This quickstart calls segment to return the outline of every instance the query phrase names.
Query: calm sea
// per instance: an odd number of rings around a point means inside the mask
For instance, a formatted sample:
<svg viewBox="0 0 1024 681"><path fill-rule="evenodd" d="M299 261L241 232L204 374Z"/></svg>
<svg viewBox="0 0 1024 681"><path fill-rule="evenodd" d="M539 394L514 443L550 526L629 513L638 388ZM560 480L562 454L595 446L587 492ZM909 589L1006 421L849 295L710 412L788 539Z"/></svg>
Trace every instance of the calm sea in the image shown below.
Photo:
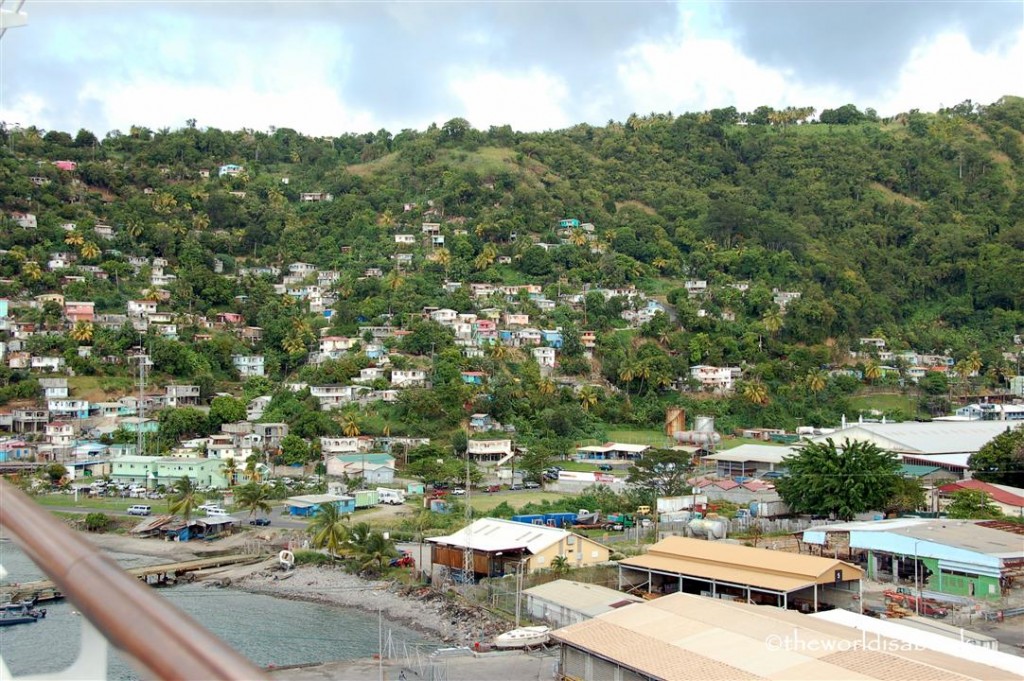
<svg viewBox="0 0 1024 681"><path fill-rule="evenodd" d="M157 589L159 593L259 666L295 664L370 657L378 652L378 617L358 610L326 606L195 584ZM46 604L47 617L37 623L0 627L0 653L13 675L52 673L65 669L78 654L81 618L71 602ZM0 543L0 562L9 573L4 582L25 582L43 578L41 571L11 542ZM385 639L389 630L395 645L425 643L422 635L406 627L384 620ZM139 675L112 650L108 679L136 679ZM143 557L112 554L125 567L141 566L161 561Z"/></svg>

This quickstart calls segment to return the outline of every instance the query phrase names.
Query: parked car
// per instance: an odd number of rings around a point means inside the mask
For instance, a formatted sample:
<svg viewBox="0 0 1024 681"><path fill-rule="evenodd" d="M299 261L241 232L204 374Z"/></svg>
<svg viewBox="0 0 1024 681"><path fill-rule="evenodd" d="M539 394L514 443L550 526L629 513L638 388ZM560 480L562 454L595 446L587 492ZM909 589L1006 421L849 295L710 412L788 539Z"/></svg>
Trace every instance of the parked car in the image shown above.
<svg viewBox="0 0 1024 681"><path fill-rule="evenodd" d="M269 518L260 517L258 518L254 518L249 521L249 525L260 526L268 526L272 523Z"/></svg>
<svg viewBox="0 0 1024 681"><path fill-rule="evenodd" d="M528 481L523 484L526 489L537 489L541 487L540 483L533 481Z"/></svg>
<svg viewBox="0 0 1024 681"><path fill-rule="evenodd" d="M516 491L524 489L523 485L517 484L513 484L509 486L509 490L512 491Z"/></svg>
<svg viewBox="0 0 1024 681"><path fill-rule="evenodd" d="M456 488L452 490L451 489L451 494L457 496L465 495L466 493L465 489L461 488Z"/></svg>
<svg viewBox="0 0 1024 681"><path fill-rule="evenodd" d="M602 464L598 466L599 470L604 471L611 471L613 470L613 466L609 464Z"/></svg>
<svg viewBox="0 0 1024 681"><path fill-rule="evenodd" d="M501 490L501 486L499 485L488 485L485 491L489 493L499 492Z"/></svg>
<svg viewBox="0 0 1024 681"><path fill-rule="evenodd" d="M147 505L131 505L127 510L127 515L142 516L149 516L152 511L151 506Z"/></svg>

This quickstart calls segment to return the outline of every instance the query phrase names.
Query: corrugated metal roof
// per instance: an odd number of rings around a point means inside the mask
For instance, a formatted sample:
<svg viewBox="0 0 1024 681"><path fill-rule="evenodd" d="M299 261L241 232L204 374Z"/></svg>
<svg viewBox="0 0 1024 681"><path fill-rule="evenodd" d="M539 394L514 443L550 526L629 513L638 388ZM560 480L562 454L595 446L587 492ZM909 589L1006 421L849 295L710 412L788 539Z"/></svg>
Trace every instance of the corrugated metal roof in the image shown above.
<svg viewBox="0 0 1024 681"><path fill-rule="evenodd" d="M864 573L857 567L835 559L744 546L730 543L678 537L669 537L652 546L646 555L622 560L621 564L708 577L780 591L788 591L818 583L832 582L835 570L842 568L844 579L851 580L859 579Z"/></svg>
<svg viewBox="0 0 1024 681"><path fill-rule="evenodd" d="M802 577L788 577L741 567L731 568L712 563L681 558L648 554L620 561L620 565L648 569L673 574L678 574L740 585L746 585L783 593L794 591L813 585L816 580Z"/></svg>
<svg viewBox="0 0 1024 681"><path fill-rule="evenodd" d="M599 585L559 579L524 590L524 594L582 613L590 617L621 607L624 602L643 602L641 598Z"/></svg>
<svg viewBox="0 0 1024 681"><path fill-rule="evenodd" d="M861 631L791 611L704 598L685 594L674 594L648 602L631 605L553 632L553 639L654 678L685 681L761 679L828 681L835 679L873 679L899 681L949 681L1018 679L1020 675L992 666L929 650L912 650L894 639L865 639Z"/></svg>
<svg viewBox="0 0 1024 681"><path fill-rule="evenodd" d="M858 440L873 440L886 449L900 452L924 454L947 454L976 452L989 441L1015 424L997 421L981 421L961 422L934 421L928 422L878 423L857 423L826 436L816 437L811 441L820 442L830 438L838 445L845 439Z"/></svg>
<svg viewBox="0 0 1024 681"><path fill-rule="evenodd" d="M565 530L551 527L521 523L495 518L483 518L451 535L429 538L425 541L464 548L469 545L475 550L486 552L526 549L534 554L540 553L553 544L574 534Z"/></svg>
<svg viewBox="0 0 1024 681"><path fill-rule="evenodd" d="M749 461L776 464L782 463L783 457L795 455L796 451L792 447L748 444L744 444L728 450L722 451L704 458L705 460L716 461L744 462Z"/></svg>

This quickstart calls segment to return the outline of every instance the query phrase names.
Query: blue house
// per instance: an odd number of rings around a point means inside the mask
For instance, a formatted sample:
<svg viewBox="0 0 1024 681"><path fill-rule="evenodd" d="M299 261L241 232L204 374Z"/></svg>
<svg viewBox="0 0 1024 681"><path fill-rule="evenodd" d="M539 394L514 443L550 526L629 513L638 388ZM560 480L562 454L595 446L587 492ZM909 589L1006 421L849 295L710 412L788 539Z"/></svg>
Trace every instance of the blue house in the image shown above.
<svg viewBox="0 0 1024 681"><path fill-rule="evenodd" d="M356 509L354 496L339 496L328 494L320 494L318 495L306 495L290 497L286 500L286 506L289 514L295 516L310 517L315 515L324 504L335 504L338 508L339 512L345 514L353 514Z"/></svg>
<svg viewBox="0 0 1024 681"><path fill-rule="evenodd" d="M463 371L461 374L461 378L463 382L469 385L484 385L486 376L483 372L471 371Z"/></svg>
<svg viewBox="0 0 1024 681"><path fill-rule="evenodd" d="M561 330L541 330L542 342L546 345L557 349L561 349L563 345L563 336Z"/></svg>
<svg viewBox="0 0 1024 681"><path fill-rule="evenodd" d="M579 228L581 223L578 219L572 218L574 219L563 219L559 221L559 229L572 229Z"/></svg>

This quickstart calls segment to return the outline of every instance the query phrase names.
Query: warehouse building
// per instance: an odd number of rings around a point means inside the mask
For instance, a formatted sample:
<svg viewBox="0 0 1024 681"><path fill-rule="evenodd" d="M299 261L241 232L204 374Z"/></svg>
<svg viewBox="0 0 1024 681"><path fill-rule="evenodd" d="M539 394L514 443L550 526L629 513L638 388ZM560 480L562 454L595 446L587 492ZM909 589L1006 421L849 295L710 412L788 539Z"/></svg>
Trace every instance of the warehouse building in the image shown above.
<svg viewBox="0 0 1024 681"><path fill-rule="evenodd" d="M917 647L896 639L868 636L861 630L791 611L702 598L686 594L674 594L648 602L627 606L553 632L552 639L560 645L561 678L627 681L670 680L703 681L771 679L828 681L841 679L926 681L947 680L1007 681L1020 678L1019 670L1009 670L978 661L974 656L960 656Z"/></svg>
<svg viewBox="0 0 1024 681"><path fill-rule="evenodd" d="M606 612L638 602L644 602L641 598L595 584L591 584L559 579L527 589L522 592L526 601L526 612L531 618L548 622L554 627L562 627L587 620Z"/></svg>
<svg viewBox="0 0 1024 681"><path fill-rule="evenodd" d="M844 523L807 529L802 534L802 541L824 553L843 555L864 566L869 579L911 585L929 594L992 600L1006 596L1014 586L1024 584L1024 526L1000 520L965 520L901 518L881 521Z"/></svg>
<svg viewBox="0 0 1024 681"><path fill-rule="evenodd" d="M646 554L619 561L619 589L627 592L663 595L678 592L814 612L824 609L837 608L860 610L860 589L863 570L840 560L682 537L669 537L653 545Z"/></svg>

